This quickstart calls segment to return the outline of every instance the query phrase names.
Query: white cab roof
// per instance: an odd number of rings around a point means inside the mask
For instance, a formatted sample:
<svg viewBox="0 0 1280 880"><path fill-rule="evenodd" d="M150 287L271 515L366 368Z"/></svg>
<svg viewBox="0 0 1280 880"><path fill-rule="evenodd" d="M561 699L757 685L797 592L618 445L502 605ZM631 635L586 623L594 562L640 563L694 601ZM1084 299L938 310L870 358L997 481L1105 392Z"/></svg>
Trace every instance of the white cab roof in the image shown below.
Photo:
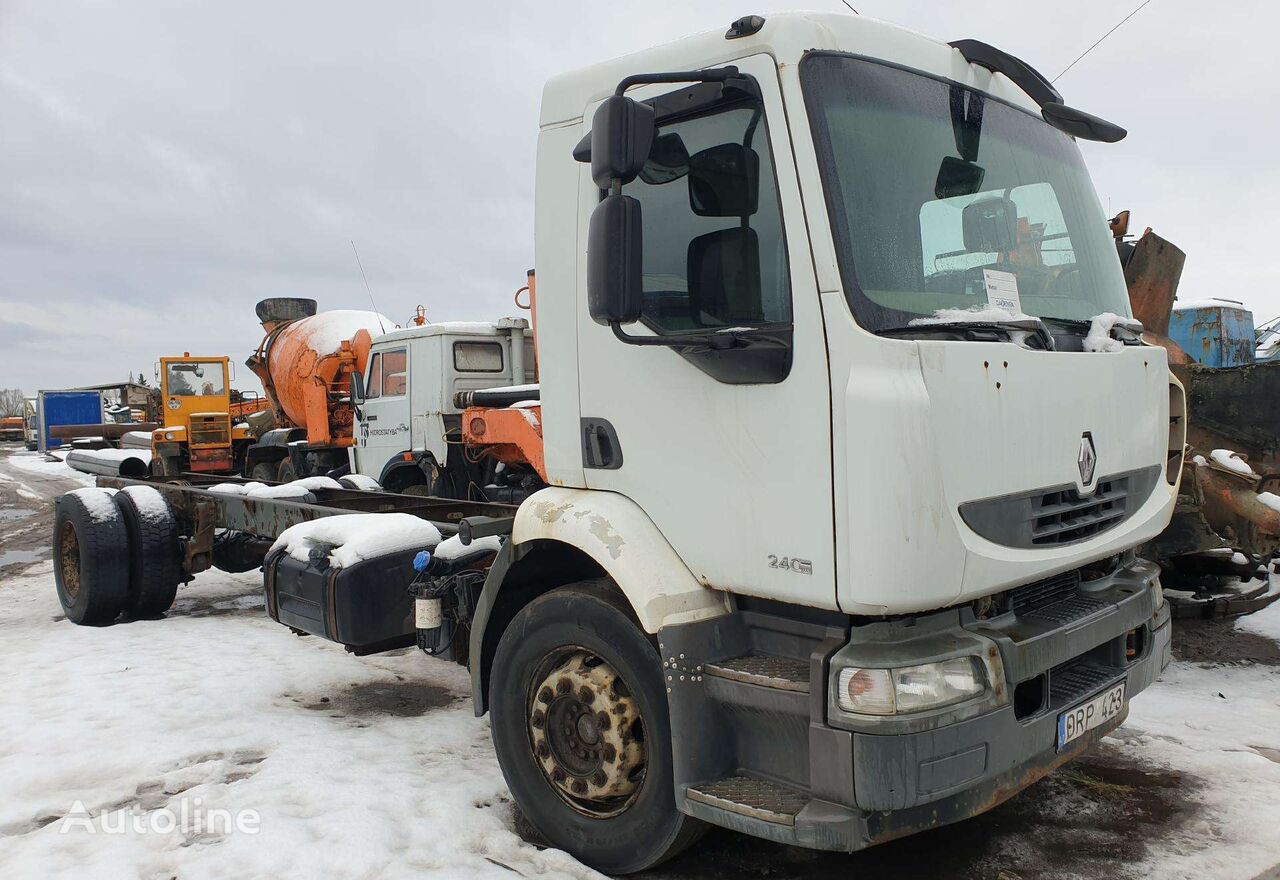
<svg viewBox="0 0 1280 880"><path fill-rule="evenodd" d="M947 41L965 38L981 39L983 34L964 32L936 39L865 16L837 13L776 13L765 17L765 26L755 35L731 40L724 38L731 21L725 21L723 27L554 77L545 85L541 110L541 126L552 126L578 120L590 105L613 93L620 79L633 74L665 72L712 67L754 54L770 54L781 67L798 64L806 52L813 50L838 51L874 58L941 76L984 91L1038 114L1038 105L1007 78L966 62L959 52L947 45ZM1018 56L1017 46L1000 46ZM1037 59L1022 59L1035 68Z"/></svg>
<svg viewBox="0 0 1280 880"><path fill-rule="evenodd" d="M494 322L478 322L456 321L430 323L419 326L415 325L390 331L384 334L374 337L373 344L377 344L443 335L494 336L506 333L510 327L524 329L529 326L525 318L504 318Z"/></svg>

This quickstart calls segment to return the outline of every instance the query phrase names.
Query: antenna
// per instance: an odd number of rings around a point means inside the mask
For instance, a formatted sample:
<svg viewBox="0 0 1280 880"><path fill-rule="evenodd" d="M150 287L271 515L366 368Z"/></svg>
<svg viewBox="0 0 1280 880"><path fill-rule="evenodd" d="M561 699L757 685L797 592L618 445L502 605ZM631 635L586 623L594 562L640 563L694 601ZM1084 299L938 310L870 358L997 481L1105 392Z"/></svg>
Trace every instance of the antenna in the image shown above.
<svg viewBox="0 0 1280 880"><path fill-rule="evenodd" d="M854 14L859 14L857 10L846 0L841 0L845 6L849 8Z"/></svg>
<svg viewBox="0 0 1280 880"><path fill-rule="evenodd" d="M1150 0L1143 0L1143 2L1114 26L1104 34L1061 72L1050 81L1054 84L1059 79L1102 42L1142 9L1152 1Z"/></svg>
<svg viewBox="0 0 1280 880"><path fill-rule="evenodd" d="M359 269L375 315L378 316L379 326L382 333L386 333L385 327L382 322L380 313L379 313L370 287L361 262L354 240L350 240L357 263Z"/></svg>

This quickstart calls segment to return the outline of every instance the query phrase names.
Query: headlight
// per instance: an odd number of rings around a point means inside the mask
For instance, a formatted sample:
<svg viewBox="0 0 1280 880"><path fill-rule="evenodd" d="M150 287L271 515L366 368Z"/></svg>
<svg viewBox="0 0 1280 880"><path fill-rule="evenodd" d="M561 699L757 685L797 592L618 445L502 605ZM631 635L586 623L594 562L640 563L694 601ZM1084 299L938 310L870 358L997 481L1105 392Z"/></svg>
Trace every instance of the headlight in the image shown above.
<svg viewBox="0 0 1280 880"><path fill-rule="evenodd" d="M174 441L175 436L173 432L166 432L164 436L166 440L170 441Z"/></svg>
<svg viewBox="0 0 1280 880"><path fill-rule="evenodd" d="M1155 610L1159 611L1164 605L1166 600L1164 596L1160 579L1157 577L1153 579L1151 587L1153 589L1155 598Z"/></svg>
<svg viewBox="0 0 1280 880"><path fill-rule="evenodd" d="M840 708L848 713L877 715L903 714L938 708L967 700L984 694L988 686L986 671L978 657L969 656L897 669L846 668L839 671L837 697Z"/></svg>

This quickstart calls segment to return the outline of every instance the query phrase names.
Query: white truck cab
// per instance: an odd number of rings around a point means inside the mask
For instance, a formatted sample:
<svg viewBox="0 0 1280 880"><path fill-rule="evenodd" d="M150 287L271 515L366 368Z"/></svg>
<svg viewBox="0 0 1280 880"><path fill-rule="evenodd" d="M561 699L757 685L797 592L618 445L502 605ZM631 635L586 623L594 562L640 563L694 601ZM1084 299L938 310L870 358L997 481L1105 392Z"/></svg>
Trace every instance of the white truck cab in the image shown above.
<svg viewBox="0 0 1280 880"><path fill-rule="evenodd" d="M371 477L392 492L420 485L426 492L446 465L450 440L457 446L461 411L455 404L455 393L536 382L534 351L528 321L522 318L505 318L492 322L443 322L412 325L374 338L362 377L364 398L358 409L354 431L355 442L350 451L350 471Z"/></svg>
<svg viewBox="0 0 1280 880"><path fill-rule="evenodd" d="M972 815L1013 795L1112 730L1169 659L1169 620L1155 568L1133 552L1167 526L1177 494L1186 412L1163 349L1142 344L1109 230L1074 138L1118 141L1124 129L1071 107L1026 63L980 41L941 42L852 14L789 14L760 17L552 79L544 90L537 162L535 238L542 425L548 486L520 505L467 626L477 712L492 710L494 742L516 801L547 838L607 872L638 871L672 854L702 821L801 846L851 850ZM443 576L431 596L464 595Z"/></svg>

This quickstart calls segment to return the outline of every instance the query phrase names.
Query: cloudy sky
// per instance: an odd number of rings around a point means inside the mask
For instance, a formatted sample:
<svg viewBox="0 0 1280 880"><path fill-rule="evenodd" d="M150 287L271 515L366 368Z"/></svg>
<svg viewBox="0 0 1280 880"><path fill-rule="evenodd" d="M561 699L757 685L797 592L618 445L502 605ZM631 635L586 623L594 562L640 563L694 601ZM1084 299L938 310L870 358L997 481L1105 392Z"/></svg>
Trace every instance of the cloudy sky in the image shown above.
<svg viewBox="0 0 1280 880"><path fill-rule="evenodd" d="M532 264L533 166L540 88L552 74L705 29L722 27L746 12L767 14L780 4L738 0L529 3L150 2L0 0L0 387L48 388L121 379L168 353L228 354L241 363L260 340L252 305L263 296L313 296L323 308L364 308L369 303L349 243L355 239L380 311L403 323L420 302L434 320L512 315L511 296ZM1268 4L1154 0L1057 83L1069 103L1125 125L1131 135L1117 146L1084 145L1105 208L1132 208L1137 230L1148 224L1189 252L1182 297L1227 296L1245 301L1259 321L1280 315L1280 287L1273 278L1280 161L1280 55L1273 44L1277 14ZM938 3L931 0L850 0L862 12L944 39L977 37L1019 55L1052 77L1138 3L1102 0ZM843 11L840 0L813 0L813 8Z"/></svg>

